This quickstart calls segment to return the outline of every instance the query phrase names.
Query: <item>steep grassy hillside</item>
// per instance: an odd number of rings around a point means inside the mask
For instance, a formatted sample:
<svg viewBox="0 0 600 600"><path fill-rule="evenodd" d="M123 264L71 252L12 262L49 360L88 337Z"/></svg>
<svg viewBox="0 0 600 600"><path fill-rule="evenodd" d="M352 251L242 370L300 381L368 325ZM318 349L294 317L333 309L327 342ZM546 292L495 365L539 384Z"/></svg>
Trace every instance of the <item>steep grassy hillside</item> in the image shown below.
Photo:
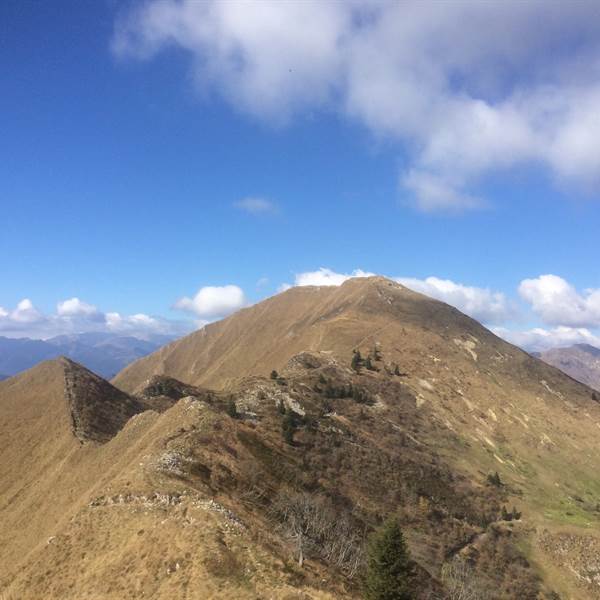
<svg viewBox="0 0 600 600"><path fill-rule="evenodd" d="M88 434L84 444L79 439L70 414L72 385L67 395L65 383L76 369L79 381L89 372L65 360L47 362L22 375L3 382L0 391L2 462L0 496L1 539L0 558L0 595L9 600L104 598L249 598L264 597L284 598L305 588L312 598L334 598L330 593L314 590L276 555L272 547L260 541L261 528L242 524L237 517L192 481L187 482L178 467L180 456L168 448L188 429L211 437L222 416L213 410L198 396L176 401L162 415L152 410L135 416L107 442L99 444ZM77 403L87 402L90 409L104 400L87 392ZM129 405L129 396L120 399Z"/></svg>
<svg viewBox="0 0 600 600"><path fill-rule="evenodd" d="M600 408L587 387L503 341L458 311L380 277L350 281L338 288L300 288L281 294L171 345L125 370L113 382L123 393L68 361L50 362L0 384L0 441L6 460L0 473L0 517L3 523L0 557L0 591L9 600L33 598L359 598L366 536L390 513L400 518L415 563L412 584L416 598L446 597L452 585L449 575L457 565L465 568L470 585L482 599L597 598L600 594L596 549L600 543L600 490L598 441ZM72 408L85 411L87 435L80 435Z"/></svg>
<svg viewBox="0 0 600 600"><path fill-rule="evenodd" d="M191 383L223 387L234 386L236 379L254 373L266 375L274 368L279 370L294 353L308 349L328 352L343 364L350 364L353 349L360 349L364 355L379 347L388 366L399 364L405 386L414 394L419 407L427 407L446 428L457 435L463 445L461 452L450 451L448 458L457 469L475 479L483 473L497 469L510 485L535 531L547 529L550 536L575 527L577 532L594 534L598 519L596 508L600 494L597 451L600 410L591 390L492 334L478 323L446 305L413 292L382 278L352 279L340 287L294 288L193 334L128 367L115 380L116 385L132 391L150 376L161 372ZM541 544L533 543L531 551L553 579L553 567ZM556 576L557 586L563 586L563 576Z"/></svg>

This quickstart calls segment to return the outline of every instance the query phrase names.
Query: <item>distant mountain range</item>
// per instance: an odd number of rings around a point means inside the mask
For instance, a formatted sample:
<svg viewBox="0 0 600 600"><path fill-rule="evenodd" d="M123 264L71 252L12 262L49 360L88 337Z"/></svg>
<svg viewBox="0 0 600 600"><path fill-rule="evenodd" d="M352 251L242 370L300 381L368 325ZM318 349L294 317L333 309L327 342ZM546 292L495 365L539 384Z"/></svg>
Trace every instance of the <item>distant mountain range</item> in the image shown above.
<svg viewBox="0 0 600 600"><path fill-rule="evenodd" d="M12 338L0 337L0 380L32 367L41 361L64 356L76 361L96 373L106 378L110 378L136 359L151 353L174 338L169 336L155 335L147 339L97 332L57 336L44 341L25 338Z"/></svg>
<svg viewBox="0 0 600 600"><path fill-rule="evenodd" d="M554 348L543 352L535 353L536 357L540 358L545 362L561 370L577 380L595 389L600 391L600 349L587 344L576 344L572 346L559 348Z"/></svg>

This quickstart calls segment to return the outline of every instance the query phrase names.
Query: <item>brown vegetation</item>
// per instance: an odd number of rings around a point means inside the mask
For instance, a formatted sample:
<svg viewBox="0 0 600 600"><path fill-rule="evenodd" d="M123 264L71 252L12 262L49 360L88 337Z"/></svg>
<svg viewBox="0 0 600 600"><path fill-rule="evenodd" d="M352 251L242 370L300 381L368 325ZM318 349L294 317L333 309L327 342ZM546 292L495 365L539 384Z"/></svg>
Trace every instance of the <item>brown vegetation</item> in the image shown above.
<svg viewBox="0 0 600 600"><path fill-rule="evenodd" d="M7 599L68 598L254 598L259 597L360 598L365 538L392 514L398 519L415 564L411 587L415 598L551 598L553 590L587 600L599 592L593 577L583 583L572 572L591 568L583 545L570 540L559 558L545 540L569 530L569 540L595 539L599 500L597 437L600 408L591 398L590 390L506 343L455 310L379 278L350 281L339 288L294 289L211 326L132 366L114 380L129 393L124 393L70 362L52 361L0 384L0 519L0 591Z"/></svg>

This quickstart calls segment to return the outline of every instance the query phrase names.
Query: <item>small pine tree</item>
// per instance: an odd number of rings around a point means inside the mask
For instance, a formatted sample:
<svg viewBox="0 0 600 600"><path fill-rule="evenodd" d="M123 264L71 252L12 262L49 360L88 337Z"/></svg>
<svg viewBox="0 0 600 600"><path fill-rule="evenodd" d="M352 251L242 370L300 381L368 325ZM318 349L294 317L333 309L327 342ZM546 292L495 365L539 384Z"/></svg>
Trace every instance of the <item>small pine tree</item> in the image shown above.
<svg viewBox="0 0 600 600"><path fill-rule="evenodd" d="M234 419L238 417L238 413L236 404L233 398L229 398L228 402L227 403L226 411L229 416Z"/></svg>
<svg viewBox="0 0 600 600"><path fill-rule="evenodd" d="M499 475L497 471L493 474L488 474L487 479L488 483L495 486L496 487L501 487L502 483Z"/></svg>
<svg viewBox="0 0 600 600"><path fill-rule="evenodd" d="M324 384L325 384L328 382L322 373L319 375L319 383Z"/></svg>
<svg viewBox="0 0 600 600"><path fill-rule="evenodd" d="M410 579L412 572L410 557L400 526L397 519L390 519L382 527L371 536L368 547L367 564L367 570L364 585L365 596L366 600L412 600L413 596L411 592Z"/></svg>
<svg viewBox="0 0 600 600"><path fill-rule="evenodd" d="M399 368L400 367L396 364L395 366L394 373L395 376L400 376L401 374Z"/></svg>
<svg viewBox="0 0 600 600"><path fill-rule="evenodd" d="M270 376L271 379L273 380L277 380L279 376L277 371L276 370L272 370Z"/></svg>
<svg viewBox="0 0 600 600"><path fill-rule="evenodd" d="M351 364L351 368L357 372L359 371L362 362L362 358L359 350L354 350L352 359Z"/></svg>

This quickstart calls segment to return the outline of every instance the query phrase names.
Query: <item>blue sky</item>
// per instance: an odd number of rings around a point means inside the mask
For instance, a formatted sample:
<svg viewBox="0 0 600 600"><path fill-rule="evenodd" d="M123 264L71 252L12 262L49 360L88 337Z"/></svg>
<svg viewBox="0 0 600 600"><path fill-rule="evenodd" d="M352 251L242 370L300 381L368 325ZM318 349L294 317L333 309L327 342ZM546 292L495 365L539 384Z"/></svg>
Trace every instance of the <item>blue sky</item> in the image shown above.
<svg viewBox="0 0 600 600"><path fill-rule="evenodd" d="M0 216L0 335L43 337L62 332L104 328L137 334L149 331L181 333L296 283L336 283L357 269L399 278L413 287L456 305L518 343L533 347L576 341L600 342L600 268L598 258L600 215L600 27L593 2L542 10L543 3L425 3L298 3L84 2L9 2L0 4Z"/></svg>

